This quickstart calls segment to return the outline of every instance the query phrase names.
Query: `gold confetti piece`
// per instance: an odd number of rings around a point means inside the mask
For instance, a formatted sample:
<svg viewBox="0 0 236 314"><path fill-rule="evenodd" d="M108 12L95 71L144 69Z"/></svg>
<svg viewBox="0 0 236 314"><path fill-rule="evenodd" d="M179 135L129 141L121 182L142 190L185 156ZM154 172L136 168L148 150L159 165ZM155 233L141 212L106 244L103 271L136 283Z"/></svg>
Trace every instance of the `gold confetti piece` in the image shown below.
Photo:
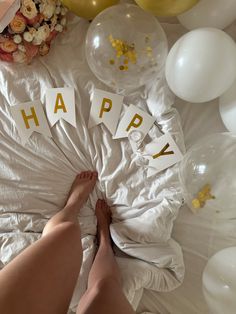
<svg viewBox="0 0 236 314"><path fill-rule="evenodd" d="M112 65L116 64L115 63L115 60L113 59L112 59L108 62Z"/></svg>
<svg viewBox="0 0 236 314"><path fill-rule="evenodd" d="M124 70L127 71L128 70L128 66L124 66Z"/></svg>
<svg viewBox="0 0 236 314"><path fill-rule="evenodd" d="M196 209L197 209L201 208L201 204L199 200L197 199L193 199L192 202L192 206Z"/></svg>
<svg viewBox="0 0 236 314"><path fill-rule="evenodd" d="M192 200L192 206L196 209L203 208L208 200L215 199L215 196L211 194L211 188L210 184L205 184L202 189L197 193L197 197L196 198Z"/></svg>
<svg viewBox="0 0 236 314"><path fill-rule="evenodd" d="M137 54L135 50L135 45L133 42L131 45L124 41L120 39L114 39L112 35L108 35L110 36L108 37L112 47L115 49L116 53L116 58L121 59L119 58L124 57L124 62L123 60L124 65L126 65L130 62L134 64L138 63L137 62ZM123 71L124 70L128 70L128 67L122 66L120 66L119 69Z"/></svg>

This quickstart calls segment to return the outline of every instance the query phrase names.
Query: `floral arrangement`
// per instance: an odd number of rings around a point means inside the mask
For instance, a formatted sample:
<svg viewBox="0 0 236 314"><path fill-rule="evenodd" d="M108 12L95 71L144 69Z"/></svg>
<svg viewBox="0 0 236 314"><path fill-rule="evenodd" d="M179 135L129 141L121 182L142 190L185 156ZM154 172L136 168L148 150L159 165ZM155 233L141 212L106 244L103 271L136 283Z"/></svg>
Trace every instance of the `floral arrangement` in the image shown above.
<svg viewBox="0 0 236 314"><path fill-rule="evenodd" d="M13 19L0 35L0 60L19 63L30 63L33 58L38 55L43 56L49 52L51 42L57 35L65 30L67 21L66 18L67 8L65 8L59 0L21 0L21 4L20 8Z"/></svg>

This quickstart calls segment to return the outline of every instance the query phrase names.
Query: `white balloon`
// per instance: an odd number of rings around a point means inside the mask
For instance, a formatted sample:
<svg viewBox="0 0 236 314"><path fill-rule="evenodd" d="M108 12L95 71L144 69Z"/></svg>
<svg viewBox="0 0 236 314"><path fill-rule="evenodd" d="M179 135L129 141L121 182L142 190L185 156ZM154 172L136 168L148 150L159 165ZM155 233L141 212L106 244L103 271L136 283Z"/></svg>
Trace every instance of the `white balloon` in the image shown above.
<svg viewBox="0 0 236 314"><path fill-rule="evenodd" d="M190 30L202 27L213 27L221 29L225 28L233 22L236 18L236 0L201 0L198 4L188 11L178 16L180 23L188 29Z"/></svg>
<svg viewBox="0 0 236 314"><path fill-rule="evenodd" d="M212 314L235 314L236 310L236 251L236 247L229 247L231 248L224 249L217 253L212 257L209 260L204 270L202 279L203 283L203 292L207 303Z"/></svg>
<svg viewBox="0 0 236 314"><path fill-rule="evenodd" d="M233 83L236 78L236 45L232 38L223 31L213 28L202 28L190 32L181 37L174 45L170 51L166 63L166 77L169 87L176 95L184 100L195 103L200 103L209 101L222 95Z"/></svg>
<svg viewBox="0 0 236 314"><path fill-rule="evenodd" d="M220 97L219 102L220 115L225 126L230 132L236 133L236 81L235 81L229 90L228 90Z"/></svg>

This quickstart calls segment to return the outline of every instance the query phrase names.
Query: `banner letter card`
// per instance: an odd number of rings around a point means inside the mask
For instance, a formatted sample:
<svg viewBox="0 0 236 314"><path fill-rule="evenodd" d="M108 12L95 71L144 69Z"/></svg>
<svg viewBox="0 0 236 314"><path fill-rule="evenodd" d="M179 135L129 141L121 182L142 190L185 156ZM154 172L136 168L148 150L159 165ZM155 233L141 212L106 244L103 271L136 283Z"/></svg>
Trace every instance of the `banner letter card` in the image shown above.
<svg viewBox="0 0 236 314"><path fill-rule="evenodd" d="M46 111L49 122L51 127L53 127L56 123L58 121L62 118L76 128L75 102L75 93L73 88L52 88L46 90Z"/></svg>
<svg viewBox="0 0 236 314"><path fill-rule="evenodd" d="M169 133L167 133L162 136L156 139L150 143L145 146L145 152L148 156L149 162L149 166L147 174L147 178L154 174L158 173L168 168L182 160L183 156L177 145L172 137Z"/></svg>
<svg viewBox="0 0 236 314"><path fill-rule="evenodd" d="M15 121L18 132L24 146L27 141L33 132L35 131L49 137L53 137L52 136L41 102L39 101L35 101L33 102L29 102L13 106L10 108L12 116Z"/></svg>
<svg viewBox="0 0 236 314"><path fill-rule="evenodd" d="M155 117L154 117L133 105L130 105L125 113L118 126L117 129L115 136L112 138L117 139L127 137L130 132L135 130L139 131L142 136L142 141L146 135L149 131L155 121Z"/></svg>
<svg viewBox="0 0 236 314"><path fill-rule="evenodd" d="M115 133L120 116L121 109L123 105L123 101L124 97L122 96L97 89L95 89L92 101L89 120L88 127L91 128L101 123L103 123L108 129L113 136Z"/></svg>

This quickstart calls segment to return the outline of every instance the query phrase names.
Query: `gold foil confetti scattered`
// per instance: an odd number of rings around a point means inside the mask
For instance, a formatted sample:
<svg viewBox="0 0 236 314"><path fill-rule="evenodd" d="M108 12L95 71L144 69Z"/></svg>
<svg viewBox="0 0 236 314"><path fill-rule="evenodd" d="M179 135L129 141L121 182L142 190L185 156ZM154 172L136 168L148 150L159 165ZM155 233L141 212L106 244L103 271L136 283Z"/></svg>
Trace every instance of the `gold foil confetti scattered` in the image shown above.
<svg viewBox="0 0 236 314"><path fill-rule="evenodd" d="M129 44L126 42L120 39L114 39L112 35L109 35L109 40L111 44L111 45L115 50L117 59L120 59L123 57L123 61L121 60L121 64L122 63L119 67L119 70L123 71L127 71L129 69L128 65L129 63L136 64L137 62L137 53L135 49L135 44ZM111 60L109 61L111 65L115 64L115 60L114 63L111 63Z"/></svg>
<svg viewBox="0 0 236 314"><path fill-rule="evenodd" d="M215 199L215 195L214 197L211 193L211 188L210 184L205 184L202 189L198 192L197 197L192 200L192 205L194 209L198 209L203 208L208 200Z"/></svg>

